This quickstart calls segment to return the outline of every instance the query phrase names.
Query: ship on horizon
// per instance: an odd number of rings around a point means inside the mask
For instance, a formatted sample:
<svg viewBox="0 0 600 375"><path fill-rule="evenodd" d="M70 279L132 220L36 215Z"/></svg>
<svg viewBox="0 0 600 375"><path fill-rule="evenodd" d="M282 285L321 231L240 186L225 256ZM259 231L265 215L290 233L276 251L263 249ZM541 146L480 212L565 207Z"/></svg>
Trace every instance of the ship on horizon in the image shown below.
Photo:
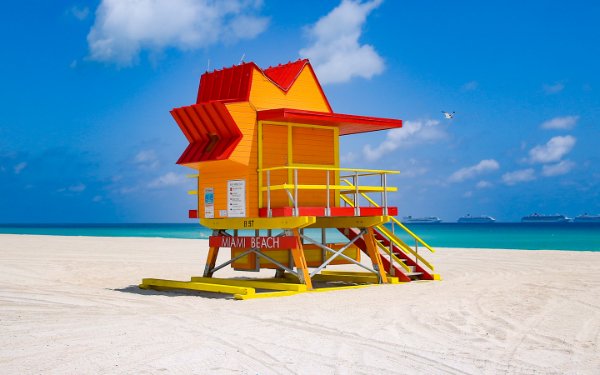
<svg viewBox="0 0 600 375"><path fill-rule="evenodd" d="M564 215L560 214L548 215L535 213L533 214L522 217L521 222L526 223L564 223L569 222L572 220Z"/></svg>
<svg viewBox="0 0 600 375"><path fill-rule="evenodd" d="M461 217L456 221L459 223L470 223L468 224L475 223L495 223L496 219L490 216L485 215L475 216L471 216L470 214L464 215L466 216Z"/></svg>
<svg viewBox="0 0 600 375"><path fill-rule="evenodd" d="M404 216L401 221L402 223L413 224L436 224L441 222L442 221L439 217L435 216L420 217Z"/></svg>
<svg viewBox="0 0 600 375"><path fill-rule="evenodd" d="M585 213L583 215L579 215L575 217L573 221L576 223L600 223L600 214L593 215Z"/></svg>

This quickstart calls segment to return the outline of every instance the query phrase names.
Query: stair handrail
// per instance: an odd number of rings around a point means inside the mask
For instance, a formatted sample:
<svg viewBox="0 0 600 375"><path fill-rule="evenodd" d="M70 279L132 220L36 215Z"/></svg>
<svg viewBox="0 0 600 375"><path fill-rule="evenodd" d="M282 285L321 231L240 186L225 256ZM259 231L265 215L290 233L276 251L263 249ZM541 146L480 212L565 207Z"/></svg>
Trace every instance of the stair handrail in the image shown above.
<svg viewBox="0 0 600 375"><path fill-rule="evenodd" d="M435 253L435 250L432 248L425 242L397 219L393 216L390 216L391 220L400 227L414 239L419 243L429 250L430 252ZM380 207L380 205L378 204L370 197L364 193L359 193L371 204L376 207ZM340 180L351 186L349 187L354 187L350 181L346 179ZM345 201L350 204L351 200L346 200L346 197L342 196Z"/></svg>
<svg viewBox="0 0 600 375"><path fill-rule="evenodd" d="M387 254L391 256L393 260L397 263L408 273L412 272L410 268L399 258L392 252L391 254L389 249L378 241L376 241L377 245Z"/></svg>
<svg viewBox="0 0 600 375"><path fill-rule="evenodd" d="M421 261L424 264L433 271L434 270L434 266L416 252L401 240L391 233L383 225L379 225L375 227L380 230L391 242L403 250L413 255L417 259ZM353 202L346 197L342 196L341 198L345 201L351 206Z"/></svg>
<svg viewBox="0 0 600 375"><path fill-rule="evenodd" d="M397 246L407 252L411 254L429 268L433 271L435 267L401 240L391 233L383 225L379 225L377 229L381 230L386 237Z"/></svg>

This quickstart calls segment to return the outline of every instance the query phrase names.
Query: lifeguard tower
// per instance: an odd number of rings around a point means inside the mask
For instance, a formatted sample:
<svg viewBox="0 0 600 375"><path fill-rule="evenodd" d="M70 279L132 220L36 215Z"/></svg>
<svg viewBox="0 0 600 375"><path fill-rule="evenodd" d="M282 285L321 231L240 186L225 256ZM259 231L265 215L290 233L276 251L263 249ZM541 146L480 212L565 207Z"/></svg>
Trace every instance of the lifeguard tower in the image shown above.
<svg viewBox="0 0 600 375"><path fill-rule="evenodd" d="M340 136L402 127L402 120L334 113L308 60L298 61L263 69L251 62L202 74L196 104L174 109L171 114L190 143L176 163L198 171L189 177L197 179L197 207L189 211L189 218L198 218L201 224L211 229L210 247L203 275L184 281L144 279L140 288L178 288L232 294L237 299L278 296L335 287L353 287L376 284L438 279L433 267L418 250L435 251L395 218L399 210L388 204L388 194L398 190L388 183L388 176L400 172L394 171L340 168L339 143ZM275 270L272 279L222 279L214 277L215 272L227 266L243 271ZM335 265L356 265L357 271L325 269ZM228 261L217 265L217 255L228 248ZM343 235L344 241L332 241L331 230ZM404 231L404 240L395 235L397 231Z"/></svg>

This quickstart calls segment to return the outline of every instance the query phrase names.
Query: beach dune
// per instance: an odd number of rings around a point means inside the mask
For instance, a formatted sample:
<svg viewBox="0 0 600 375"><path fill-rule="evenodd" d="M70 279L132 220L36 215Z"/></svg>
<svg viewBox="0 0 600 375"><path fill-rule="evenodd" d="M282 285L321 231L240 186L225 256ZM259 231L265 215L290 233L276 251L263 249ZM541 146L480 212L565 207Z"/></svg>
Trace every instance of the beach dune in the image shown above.
<svg viewBox="0 0 600 375"><path fill-rule="evenodd" d="M440 249L431 258L443 280L318 293L308 293L282 298L236 301L211 294L141 290L136 285L145 277L185 280L202 273L208 244L205 240L0 235L0 374L55 373L154 373L309 374L358 373L489 374L502 373L535 374L600 374L600 253L584 252L459 249ZM244 275L226 268L214 276L237 277ZM245 274L256 277L273 276L271 272Z"/></svg>

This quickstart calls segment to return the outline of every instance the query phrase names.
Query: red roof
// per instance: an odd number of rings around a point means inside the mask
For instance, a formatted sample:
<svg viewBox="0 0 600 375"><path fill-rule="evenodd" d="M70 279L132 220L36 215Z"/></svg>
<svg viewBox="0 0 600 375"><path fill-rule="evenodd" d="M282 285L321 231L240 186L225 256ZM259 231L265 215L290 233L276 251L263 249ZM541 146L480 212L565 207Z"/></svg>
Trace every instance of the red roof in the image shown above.
<svg viewBox="0 0 600 375"><path fill-rule="evenodd" d="M264 70L263 73L276 84L284 91L287 92L295 81L301 72L305 65L309 63L308 59L304 59L294 62L289 62L286 64L280 64L274 67L270 67Z"/></svg>
<svg viewBox="0 0 600 375"><path fill-rule="evenodd" d="M402 120L396 119L382 118L361 116L333 113L308 111L293 109L281 108L268 110L258 111L257 120L262 121L267 120L274 121L321 125L338 127L340 131L339 135L347 135L402 127Z"/></svg>
<svg viewBox="0 0 600 375"><path fill-rule="evenodd" d="M300 74L305 66L308 66L310 72L313 76L329 109L331 108L324 93L316 77L308 59L302 59L294 62L290 62L286 64L282 64L263 70L253 62L245 63L232 67L205 73L201 76L200 85L198 90L197 103L205 103L213 101L245 101L249 100L253 69L256 69L263 74L284 92L289 90Z"/></svg>
<svg viewBox="0 0 600 375"><path fill-rule="evenodd" d="M222 102L213 102L211 103L197 104L174 109L170 112L186 137L190 143L177 162L177 164L188 164L202 161L217 160L223 160L228 158L242 138L242 134L235 122Z"/></svg>
<svg viewBox="0 0 600 375"><path fill-rule="evenodd" d="M248 99L251 85L252 71L257 66L253 63L244 63L244 64L205 73L201 77L200 84L198 92L197 103L205 103L211 101L221 100L226 101L247 101Z"/></svg>

